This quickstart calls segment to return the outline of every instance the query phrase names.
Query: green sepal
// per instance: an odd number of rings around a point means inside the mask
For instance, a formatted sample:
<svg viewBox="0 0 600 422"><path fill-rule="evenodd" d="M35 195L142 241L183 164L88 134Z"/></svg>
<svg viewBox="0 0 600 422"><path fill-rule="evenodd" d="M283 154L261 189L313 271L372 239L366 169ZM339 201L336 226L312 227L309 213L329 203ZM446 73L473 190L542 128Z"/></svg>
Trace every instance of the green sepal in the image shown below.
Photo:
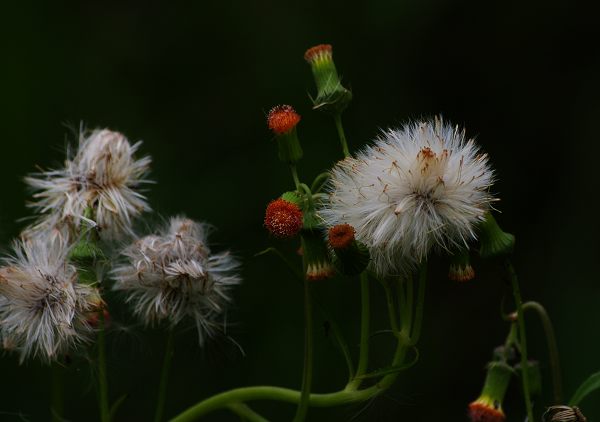
<svg viewBox="0 0 600 422"><path fill-rule="evenodd" d="M342 274L348 276L353 276L362 273L367 267L370 261L370 254L368 248L362 243L355 240L347 247L342 249L333 249L333 262L337 270Z"/></svg>
<svg viewBox="0 0 600 422"><path fill-rule="evenodd" d="M503 402L511 377L515 373L512 367L502 362L495 361L489 363L487 366L487 373L483 389L482 388L481 396L490 398L495 403L501 404Z"/></svg>
<svg viewBox="0 0 600 422"><path fill-rule="evenodd" d="M340 113L348 106L352 99L352 92L344 87L341 83L335 64L331 56L324 56L311 61L311 68L317 89L317 97L312 99L314 106L312 108L331 113Z"/></svg>
<svg viewBox="0 0 600 422"><path fill-rule="evenodd" d="M307 229L301 230L301 241L304 265L304 270L306 279L311 280L319 280L335 276L335 269L331 262L329 252L322 235L317 230Z"/></svg>
<svg viewBox="0 0 600 422"><path fill-rule="evenodd" d="M286 192L281 195L281 199L294 204L300 207L302 207L303 202L302 198L297 192L293 191L289 191L287 192Z"/></svg>
<svg viewBox="0 0 600 422"><path fill-rule="evenodd" d="M278 153L279 159L283 162L290 164L294 164L298 162L303 156L303 151L298 138L296 128L295 126L293 129L286 133L281 134L277 135L276 139L278 146Z"/></svg>
<svg viewBox="0 0 600 422"><path fill-rule="evenodd" d="M502 230L493 216L489 211L485 216L485 218L478 226L479 231L480 245L479 253L482 258L489 258L507 255L511 254L514 248L515 238L512 234L502 231Z"/></svg>

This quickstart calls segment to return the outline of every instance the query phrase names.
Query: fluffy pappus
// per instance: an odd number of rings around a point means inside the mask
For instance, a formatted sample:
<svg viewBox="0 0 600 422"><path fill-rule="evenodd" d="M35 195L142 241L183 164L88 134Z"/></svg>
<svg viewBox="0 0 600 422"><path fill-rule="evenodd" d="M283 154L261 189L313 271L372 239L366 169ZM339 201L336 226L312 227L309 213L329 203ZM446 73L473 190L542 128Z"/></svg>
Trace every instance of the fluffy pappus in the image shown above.
<svg viewBox="0 0 600 422"><path fill-rule="evenodd" d="M78 282L77 269L67 262L69 248L59 235L48 241L40 237L15 242L13 256L6 259L0 270L0 334L5 348L19 352L21 362L30 357L38 357L45 361L51 361L75 347L89 340L92 329L88 322L89 317L104 305L97 288Z"/></svg>
<svg viewBox="0 0 600 422"><path fill-rule="evenodd" d="M187 318L192 319L197 327L200 343L222 326L227 305L231 302L230 292L232 287L242 282L238 274L239 262L228 252L213 254L207 245L207 226L184 217L174 217L158 234L142 237L122 251L124 261L111 271L115 282L114 289L125 293L126 301L132 305L134 314L140 318L146 325L153 325L158 322L167 321L172 327Z"/></svg>
<svg viewBox="0 0 600 422"><path fill-rule="evenodd" d="M336 164L332 170L328 188L330 197L319 213L329 227L345 223L355 227L357 239L370 248L373 268L381 275L401 273L426 257L434 245L446 249L453 246L465 246L468 240L475 238L474 226L481 220L494 199L489 190L494 178L487 155L480 152L473 139L466 139L464 131L443 122L440 117L432 121L415 122L401 128L384 131L376 140L353 158L348 158Z"/></svg>
<svg viewBox="0 0 600 422"><path fill-rule="evenodd" d="M66 233L78 229L83 221L98 226L102 237L106 239L113 239L132 233L132 220L142 212L151 210L139 189L141 185L148 182L147 177L151 160L147 155L137 160L134 156L141 145L141 141L132 145L123 134L106 129L96 129L89 133L81 132L77 151L73 154L69 153L64 168L33 174L25 178L26 183L34 189L33 201L29 205L42 216L27 232L34 233L58 228ZM93 209L92 221L87 217L86 212Z"/></svg>

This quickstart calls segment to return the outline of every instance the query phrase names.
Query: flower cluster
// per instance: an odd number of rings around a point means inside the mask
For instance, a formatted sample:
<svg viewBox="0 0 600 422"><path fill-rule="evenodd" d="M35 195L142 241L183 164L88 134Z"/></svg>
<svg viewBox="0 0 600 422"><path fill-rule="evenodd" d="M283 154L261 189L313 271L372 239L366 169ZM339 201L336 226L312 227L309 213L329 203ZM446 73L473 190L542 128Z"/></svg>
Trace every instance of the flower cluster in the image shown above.
<svg viewBox="0 0 600 422"><path fill-rule="evenodd" d="M142 237L126 248L122 253L126 260L112 270L115 281L114 290L126 292L126 301L132 304L134 313L148 326L161 321L168 321L172 327L188 317L195 322L201 342L217 328L222 325L222 317L230 298L231 288L241 282L236 270L240 267L238 261L229 253L212 254L207 244L207 226L182 217L171 218L168 224L158 234Z"/></svg>
<svg viewBox="0 0 600 422"><path fill-rule="evenodd" d="M139 189L142 184L148 182L146 178L151 160L148 156L138 159L134 157L142 142L131 145L125 136L120 133L104 129L97 129L88 134L81 132L78 151L72 157L66 160L64 168L31 175L24 180L34 189L34 201L30 204L41 216L37 223L27 231L34 234L59 229L64 232L75 234L83 221L87 221L98 228L103 238L110 239L120 238L124 234L131 234L132 219L150 208Z"/></svg>
<svg viewBox="0 0 600 422"><path fill-rule="evenodd" d="M15 242L14 255L5 260L5 265L0 268L0 335L6 348L18 351L22 361L28 357L39 357L43 360L50 361L68 352L71 348L87 341L92 330L89 319L102 308L103 302L96 288L79 282L76 268L67 262L70 246L59 236L53 236L49 242L39 238Z"/></svg>
<svg viewBox="0 0 600 422"><path fill-rule="evenodd" d="M385 131L372 145L367 147L354 158L346 158L333 168L329 185L330 199L319 212L329 227L341 224L350 224L356 231L356 238L369 247L375 271L382 275L399 273L425 258L434 245L447 249L465 245L468 240L475 238L474 226L483 219L494 198L488 191L493 181L493 173L488 163L487 155L481 153L473 140L467 140L463 131L444 123L441 119L410 124L400 129Z"/></svg>

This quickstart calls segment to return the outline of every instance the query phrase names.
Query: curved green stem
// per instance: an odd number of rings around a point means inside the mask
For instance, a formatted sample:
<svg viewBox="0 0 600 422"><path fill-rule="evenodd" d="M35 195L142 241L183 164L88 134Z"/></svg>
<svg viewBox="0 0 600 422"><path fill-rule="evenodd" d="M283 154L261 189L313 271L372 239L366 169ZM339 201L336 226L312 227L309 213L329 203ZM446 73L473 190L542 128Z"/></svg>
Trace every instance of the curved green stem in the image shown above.
<svg viewBox="0 0 600 422"><path fill-rule="evenodd" d="M106 348L105 327L104 310L99 310L99 323L97 340L98 356L98 377L99 395L100 417L102 422L110 422L110 411L108 391L108 386L106 364Z"/></svg>
<svg viewBox="0 0 600 422"><path fill-rule="evenodd" d="M384 288L388 310L388 315L391 329L396 337L399 333L398 322L398 316L395 308L394 297L392 296L392 292L390 287L387 282L384 281L382 284Z"/></svg>
<svg viewBox="0 0 600 422"><path fill-rule="evenodd" d="M324 172L317 175L317 176L312 183L310 188L312 192L316 193L320 192L320 191L331 174L328 172Z"/></svg>
<svg viewBox="0 0 600 422"><path fill-rule="evenodd" d="M348 384L347 389L354 390L358 388L362 381L360 377L366 373L368 367L369 351L370 323L370 302L369 279L367 271L363 271L360 275L361 293L361 327L360 340L359 359L354 379Z"/></svg>
<svg viewBox="0 0 600 422"><path fill-rule="evenodd" d="M243 403L230 403L227 407L234 413L241 417L243 421L256 422L268 422L268 420L250 408L250 407Z"/></svg>
<svg viewBox="0 0 600 422"><path fill-rule="evenodd" d="M334 119L336 127L342 148L343 153L345 158L350 156L350 155L345 134L342 123L341 118L341 113L337 113L334 115Z"/></svg>
<svg viewBox="0 0 600 422"><path fill-rule="evenodd" d="M550 318L546 310L539 302L529 301L522 305L523 311L532 310L536 312L541 320L546 337L553 383L554 404L558 405L562 403L562 384L559 355L555 332Z"/></svg>
<svg viewBox="0 0 600 422"><path fill-rule="evenodd" d="M523 392L528 421L534 421L533 414L533 410L530 395L530 382L528 372L527 343L523 310L523 305L518 280L516 273L512 264L508 259L506 262L506 267L511 283L515 302L517 309L517 320L519 328L519 340L521 360Z"/></svg>
<svg viewBox="0 0 600 422"><path fill-rule="evenodd" d="M159 422L162 420L166 401L166 396L169 373L174 352L174 334L173 330L169 330L168 333L162 367L156 408L154 421Z"/></svg>

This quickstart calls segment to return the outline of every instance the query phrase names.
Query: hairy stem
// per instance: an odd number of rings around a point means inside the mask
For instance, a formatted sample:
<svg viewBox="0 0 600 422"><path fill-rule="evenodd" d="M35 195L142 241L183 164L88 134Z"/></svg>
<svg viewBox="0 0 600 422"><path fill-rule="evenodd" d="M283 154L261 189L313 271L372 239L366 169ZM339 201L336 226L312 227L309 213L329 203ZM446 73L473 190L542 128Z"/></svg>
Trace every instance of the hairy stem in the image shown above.
<svg viewBox="0 0 600 422"><path fill-rule="evenodd" d="M518 280L515 270L510 260L506 260L506 267L511 283L515 302L517 309L517 316L519 331L519 342L520 348L523 392L528 421L534 421L533 415L533 411L530 394L530 383L528 371L527 342L524 317L523 312L523 305Z"/></svg>
<svg viewBox="0 0 600 422"><path fill-rule="evenodd" d="M530 301L523 304L522 307L523 311L532 310L536 312L542 323L546 338L549 356L553 385L554 404L558 405L562 403L562 384L559 355L555 332L550 318L546 310L539 302Z"/></svg>
<svg viewBox="0 0 600 422"><path fill-rule="evenodd" d="M166 400L167 386L172 359L174 352L174 334L173 330L169 330L168 333L162 367L156 408L154 422L160 422L163 417Z"/></svg>

